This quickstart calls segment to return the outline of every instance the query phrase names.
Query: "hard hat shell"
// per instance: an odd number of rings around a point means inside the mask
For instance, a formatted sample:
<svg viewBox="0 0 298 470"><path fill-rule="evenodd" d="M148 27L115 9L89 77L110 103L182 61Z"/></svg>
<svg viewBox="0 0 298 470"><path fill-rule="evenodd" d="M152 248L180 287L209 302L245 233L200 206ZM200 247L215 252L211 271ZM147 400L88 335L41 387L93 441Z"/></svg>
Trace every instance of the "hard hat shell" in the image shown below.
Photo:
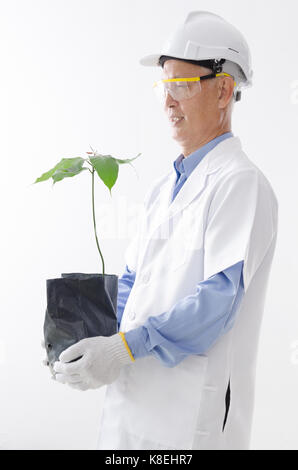
<svg viewBox="0 0 298 470"><path fill-rule="evenodd" d="M247 43L242 33L220 16L206 11L192 11L188 15L183 25L171 34L159 53L145 56L140 61L141 65L148 66L159 66L159 58L163 55L181 59L198 61L202 60L217 59L226 59L226 66L222 69L228 73L227 66L232 63L237 64L241 72L235 78L238 86L251 86L253 73L251 66L251 54Z"/></svg>

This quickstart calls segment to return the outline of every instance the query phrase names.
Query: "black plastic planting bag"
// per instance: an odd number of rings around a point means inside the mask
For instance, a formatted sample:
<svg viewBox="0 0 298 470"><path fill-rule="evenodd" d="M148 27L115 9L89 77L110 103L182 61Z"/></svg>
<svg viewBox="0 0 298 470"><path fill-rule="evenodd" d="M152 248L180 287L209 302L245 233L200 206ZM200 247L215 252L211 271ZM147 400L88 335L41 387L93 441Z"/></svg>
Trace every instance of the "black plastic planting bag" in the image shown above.
<svg viewBox="0 0 298 470"><path fill-rule="evenodd" d="M98 336L110 336L117 333L117 307L118 279L117 275L97 274L69 273L71 274L61 274L61 278L52 279L46 280L47 288L47 306L44 325L44 333L45 345L50 366L58 359L61 352L73 344L84 338Z"/></svg>

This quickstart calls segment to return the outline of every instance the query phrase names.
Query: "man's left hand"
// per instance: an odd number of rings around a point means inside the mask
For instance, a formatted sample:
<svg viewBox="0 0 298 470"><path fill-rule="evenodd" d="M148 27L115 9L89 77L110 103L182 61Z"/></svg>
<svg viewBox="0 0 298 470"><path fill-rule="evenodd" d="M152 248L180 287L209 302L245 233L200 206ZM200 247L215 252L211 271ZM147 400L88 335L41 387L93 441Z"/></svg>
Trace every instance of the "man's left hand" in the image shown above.
<svg viewBox="0 0 298 470"><path fill-rule="evenodd" d="M118 332L110 337L99 336L84 339L71 346L61 353L59 357L59 361L54 363L55 378L59 382L63 383L80 390L95 389L107 384L109 384L116 380L120 373L121 368L125 365L133 363L133 357L128 353L129 349Z"/></svg>

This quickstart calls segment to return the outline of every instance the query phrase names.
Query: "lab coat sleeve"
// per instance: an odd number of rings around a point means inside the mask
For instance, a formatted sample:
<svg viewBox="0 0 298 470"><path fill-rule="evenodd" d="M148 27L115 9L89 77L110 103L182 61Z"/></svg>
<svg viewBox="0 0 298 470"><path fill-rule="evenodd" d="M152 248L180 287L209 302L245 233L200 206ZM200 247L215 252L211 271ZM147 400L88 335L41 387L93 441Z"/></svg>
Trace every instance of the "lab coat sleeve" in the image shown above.
<svg viewBox="0 0 298 470"><path fill-rule="evenodd" d="M207 279L213 275L244 259L243 273L244 291L246 292L253 277L269 248L277 229L277 202L270 184L261 173L254 169L246 169L226 176L219 183L213 195L209 208L207 224L205 231L204 254L204 279Z"/></svg>

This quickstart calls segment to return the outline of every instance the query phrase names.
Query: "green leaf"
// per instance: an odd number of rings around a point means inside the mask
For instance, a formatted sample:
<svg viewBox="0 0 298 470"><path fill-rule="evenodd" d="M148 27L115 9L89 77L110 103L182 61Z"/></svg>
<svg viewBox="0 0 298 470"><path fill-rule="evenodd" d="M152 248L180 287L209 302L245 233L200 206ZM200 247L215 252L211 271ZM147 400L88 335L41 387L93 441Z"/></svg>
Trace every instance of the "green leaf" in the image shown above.
<svg viewBox="0 0 298 470"><path fill-rule="evenodd" d="M82 171L88 169L83 167L84 161L86 160L80 157L76 157L74 158L64 158L50 170L40 176L34 183L45 181L52 177L54 183L60 181L66 177L70 177L74 176L78 174Z"/></svg>
<svg viewBox="0 0 298 470"><path fill-rule="evenodd" d="M110 155L97 155L93 157L90 157L90 161L92 165L103 182L108 188L111 193L111 189L117 181L119 169L119 165L117 159L116 159Z"/></svg>
<svg viewBox="0 0 298 470"><path fill-rule="evenodd" d="M58 163L55 167L48 171L44 173L38 178L36 179L34 183L36 183L48 180L53 174L56 170L58 166Z"/></svg>
<svg viewBox="0 0 298 470"><path fill-rule="evenodd" d="M137 156L131 159L126 159L120 160L122 159L116 159L116 161L120 164L124 164L129 163L136 159L137 158L142 154L140 152Z"/></svg>
<svg viewBox="0 0 298 470"><path fill-rule="evenodd" d="M53 174L52 178L54 182L53 184L67 177L72 177L80 173L85 170L89 170L86 168L80 168L76 169L70 168L69 169L63 170L58 170Z"/></svg>

